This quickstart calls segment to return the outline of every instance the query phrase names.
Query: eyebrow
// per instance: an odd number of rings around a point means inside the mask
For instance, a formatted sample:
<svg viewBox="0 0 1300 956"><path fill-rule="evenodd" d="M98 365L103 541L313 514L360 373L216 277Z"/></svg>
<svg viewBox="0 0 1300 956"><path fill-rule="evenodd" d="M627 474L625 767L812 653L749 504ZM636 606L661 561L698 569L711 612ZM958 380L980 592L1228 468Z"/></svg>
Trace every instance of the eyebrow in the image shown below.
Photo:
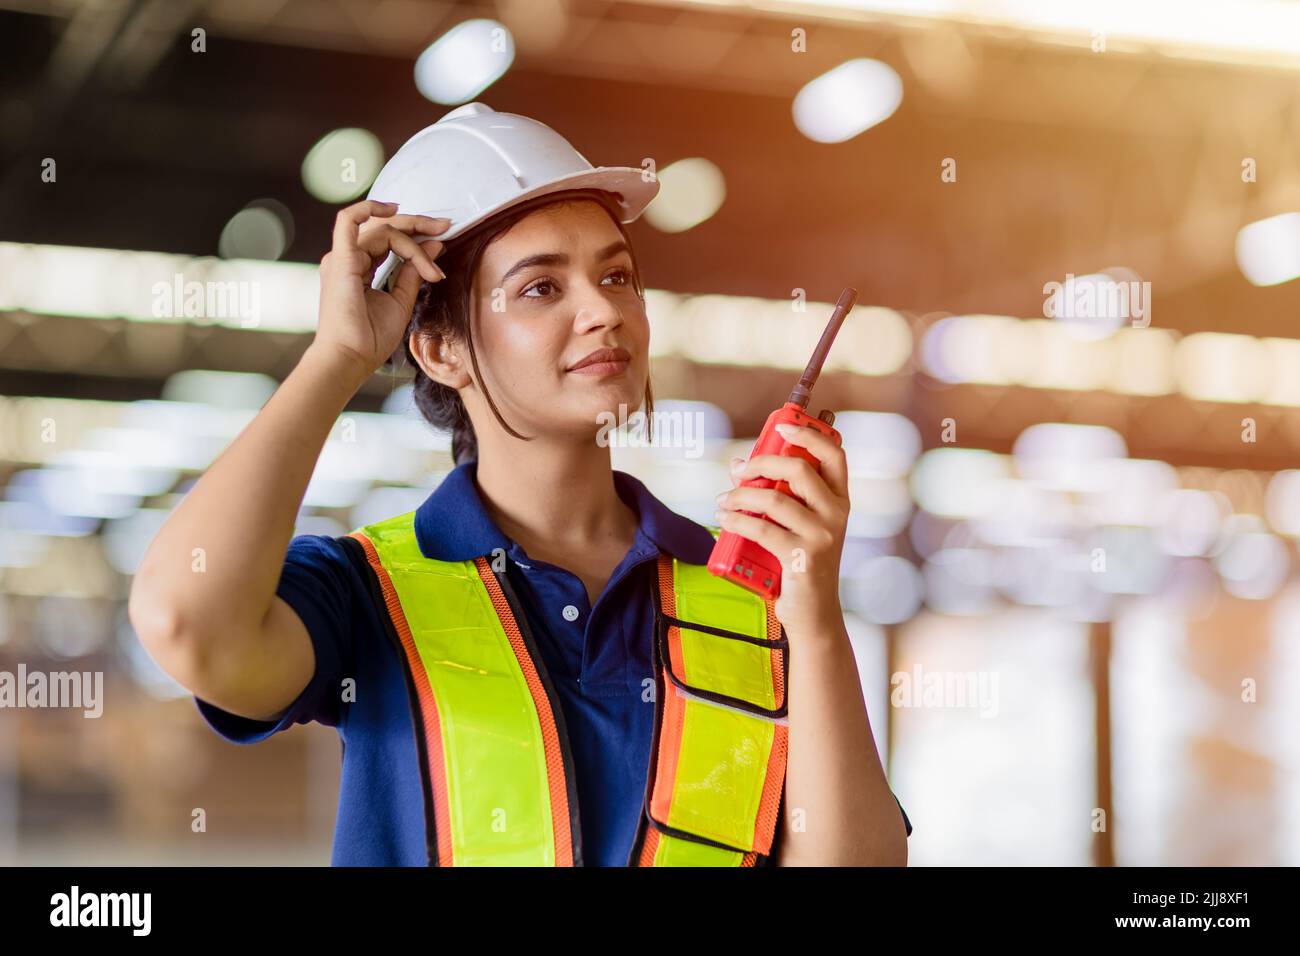
<svg viewBox="0 0 1300 956"><path fill-rule="evenodd" d="M502 277L499 284L503 285L513 275L532 266L567 265L570 260L568 255L564 253L540 253L522 259L515 263ZM630 254L630 250L623 240L619 239L597 252L597 261L606 261L621 252L626 252Z"/></svg>

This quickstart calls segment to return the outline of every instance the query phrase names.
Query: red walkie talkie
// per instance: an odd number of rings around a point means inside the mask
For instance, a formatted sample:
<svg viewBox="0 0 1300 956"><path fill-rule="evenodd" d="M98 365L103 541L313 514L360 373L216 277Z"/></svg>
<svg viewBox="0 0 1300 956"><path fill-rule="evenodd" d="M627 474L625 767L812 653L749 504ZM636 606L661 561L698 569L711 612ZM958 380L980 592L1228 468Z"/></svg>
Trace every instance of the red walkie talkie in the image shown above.
<svg viewBox="0 0 1300 956"><path fill-rule="evenodd" d="M833 428L834 414L828 410L822 410L815 419L806 414L811 392L836 335L846 316L856 301L857 291L847 287L839 298L829 321L808 364L786 403L770 414L750 455L780 455L804 458L819 472L821 462L803 447L789 443L774 429L780 423L816 428L840 446L842 436ZM709 559L708 570L715 575L729 580L767 599L779 597L781 584L781 564L777 558L760 545L733 532L723 530L716 542ZM778 492L795 497L786 481L758 477L741 482L742 487L775 488Z"/></svg>

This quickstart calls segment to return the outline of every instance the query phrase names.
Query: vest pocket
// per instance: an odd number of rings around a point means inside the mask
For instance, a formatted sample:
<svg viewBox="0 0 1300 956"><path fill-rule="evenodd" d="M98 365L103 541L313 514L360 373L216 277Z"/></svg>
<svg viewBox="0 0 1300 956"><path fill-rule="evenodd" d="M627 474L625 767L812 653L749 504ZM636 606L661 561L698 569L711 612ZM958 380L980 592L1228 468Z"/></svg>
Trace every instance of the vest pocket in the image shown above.
<svg viewBox="0 0 1300 956"><path fill-rule="evenodd" d="M777 639L760 638L699 623L684 621L656 610L655 635L659 656L669 679L685 696L712 703L768 720L782 720L789 715L785 690L788 685L788 640L783 634Z"/></svg>

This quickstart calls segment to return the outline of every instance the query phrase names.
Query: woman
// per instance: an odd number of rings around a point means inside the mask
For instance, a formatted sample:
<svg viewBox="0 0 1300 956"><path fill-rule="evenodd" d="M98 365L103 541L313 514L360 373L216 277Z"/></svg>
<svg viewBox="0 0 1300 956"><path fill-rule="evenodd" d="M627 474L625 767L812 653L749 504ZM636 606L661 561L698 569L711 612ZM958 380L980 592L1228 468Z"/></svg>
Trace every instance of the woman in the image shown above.
<svg viewBox="0 0 1300 956"><path fill-rule="evenodd" d="M606 412L652 405L648 372L649 333L641 278L625 230L657 188L628 205L630 170L595 169L541 123L471 104L440 120L436 151L422 132L399 151L371 190L397 189L407 209L453 208L454 216L434 218L369 198L340 211L322 268L319 326L311 346L269 402L199 480L160 530L135 575L128 611L139 636L162 667L195 695L201 714L223 737L248 744L310 719L338 728L345 748L334 864L447 865L531 860L588 865L689 862L724 865L905 864L909 824L891 793L877 755L838 601L838 569L849 506L842 450L809 428L788 435L822 461L820 475L798 459L763 456L733 462L732 484L756 475L787 479L801 500L739 486L719 498L719 525L756 540L784 561L783 594L766 605L768 624L788 640L787 674L774 677L776 654L759 631L692 629L666 622L686 614L688 579L738 609L757 598L699 571L715 540L708 529L671 512L632 476L612 470L608 444L595 440ZM292 536L296 515L330 427L361 384L402 344L415 372L415 401L430 423L452 433L455 468L416 511L341 537ZM740 839L692 822L690 807L740 804L712 768L659 803L663 773L688 774L711 746L743 758L730 770L745 773L746 747L761 739L766 762L757 764L764 806L749 806ZM713 644L719 663L758 651L776 709L679 680L684 634ZM516 174L482 188L482 162L434 168L456 149L481 149L485 142ZM508 658L503 670L444 659L468 649ZM695 708L693 741L664 721L672 706ZM550 163L567 148L569 157L533 183L525 175L533 158ZM505 723L519 715L530 738L516 750ZM503 686L526 696L483 710ZM745 724L743 745L719 736ZM769 513L777 525L739 512Z"/></svg>

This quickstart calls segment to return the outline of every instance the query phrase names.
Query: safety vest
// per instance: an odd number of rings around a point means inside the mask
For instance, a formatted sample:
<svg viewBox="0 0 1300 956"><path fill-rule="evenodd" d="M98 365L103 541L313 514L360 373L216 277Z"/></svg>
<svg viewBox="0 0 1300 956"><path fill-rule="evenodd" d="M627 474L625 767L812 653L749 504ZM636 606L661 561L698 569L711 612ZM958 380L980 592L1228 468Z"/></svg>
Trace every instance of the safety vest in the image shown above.
<svg viewBox="0 0 1300 956"><path fill-rule="evenodd" d="M357 529L346 536L363 547L405 664L424 784L430 866L583 866L575 773L560 703L510 580L485 557L453 562L424 557L416 540L413 511ZM697 566L660 554L653 647L655 679L654 734L640 821L628 866L751 866L769 864L783 795L788 739L786 692L788 645L771 603Z"/></svg>

